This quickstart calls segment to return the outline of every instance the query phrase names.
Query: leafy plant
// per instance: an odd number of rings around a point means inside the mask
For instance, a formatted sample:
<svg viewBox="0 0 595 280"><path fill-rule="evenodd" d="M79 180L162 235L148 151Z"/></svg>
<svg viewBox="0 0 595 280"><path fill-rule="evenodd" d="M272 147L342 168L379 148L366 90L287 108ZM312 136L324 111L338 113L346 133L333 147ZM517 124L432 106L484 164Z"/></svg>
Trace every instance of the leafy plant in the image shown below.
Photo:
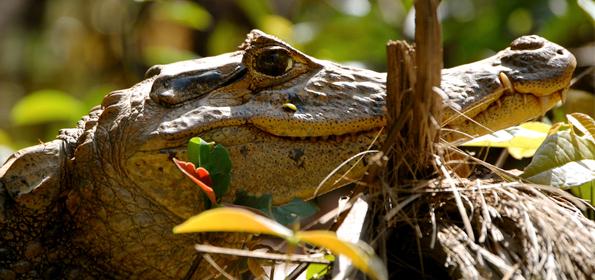
<svg viewBox="0 0 595 280"><path fill-rule="evenodd" d="M530 164L526 167L522 176L528 180L535 183L549 185L565 189L572 188L572 191L585 199L589 199L594 206L595 201L592 195L595 189L595 121L587 115L579 113L574 113L566 116L570 124L558 124L553 126L549 134L543 143L536 152Z"/></svg>
<svg viewBox="0 0 595 280"><path fill-rule="evenodd" d="M187 221L173 228L173 233L216 232L241 232L257 234L266 234L282 238L291 244L296 245L307 243L317 246L326 248L333 253L343 255L350 259L353 265L373 279L388 279L388 272L382 261L376 256L371 248L366 244L362 242L354 243L342 240L333 232L321 230L307 231L293 231L275 221L249 211L245 209L226 207L207 210L190 218Z"/></svg>
<svg viewBox="0 0 595 280"><path fill-rule="evenodd" d="M220 144L210 143L198 137L195 137L189 140L188 147L188 154L189 162L182 161L174 158L173 160L177 167L198 186L208 199L206 208L219 204L221 199L228 191L231 178L231 172L232 164L229 156L229 152ZM317 212L318 208L314 204L295 198L287 204L273 207L271 194L265 194L258 196L254 196L250 195L244 191L239 190L234 201L234 204L248 207L256 209L284 225L288 225L295 222L300 218L305 218L310 216Z"/></svg>

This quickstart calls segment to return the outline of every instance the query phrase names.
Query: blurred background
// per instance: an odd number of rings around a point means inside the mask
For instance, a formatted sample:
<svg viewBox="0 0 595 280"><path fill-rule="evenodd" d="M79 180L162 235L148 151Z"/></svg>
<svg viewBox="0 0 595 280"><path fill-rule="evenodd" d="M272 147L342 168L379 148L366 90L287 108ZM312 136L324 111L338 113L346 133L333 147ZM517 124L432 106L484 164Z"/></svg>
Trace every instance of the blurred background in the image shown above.
<svg viewBox="0 0 595 280"><path fill-rule="evenodd" d="M401 39L412 40L413 24L412 0L199 0L143 1L119 0L0 0L0 150L16 149L55 138L59 128L74 126L77 120L112 90L126 88L141 80L145 71L152 65L213 55L234 50L249 30L256 28L275 35L312 56L360 66L380 71L385 71L385 44L388 40ZM445 68L480 59L506 47L514 38L527 34L538 34L567 48L577 56L579 67L576 74L585 73L595 65L595 8L592 0L535 0L513 1L491 0L443 0L440 9L443 32ZM562 118L565 112L583 111L593 116L595 108L594 88L595 72L591 71L578 80L566 106L556 111L552 118Z"/></svg>

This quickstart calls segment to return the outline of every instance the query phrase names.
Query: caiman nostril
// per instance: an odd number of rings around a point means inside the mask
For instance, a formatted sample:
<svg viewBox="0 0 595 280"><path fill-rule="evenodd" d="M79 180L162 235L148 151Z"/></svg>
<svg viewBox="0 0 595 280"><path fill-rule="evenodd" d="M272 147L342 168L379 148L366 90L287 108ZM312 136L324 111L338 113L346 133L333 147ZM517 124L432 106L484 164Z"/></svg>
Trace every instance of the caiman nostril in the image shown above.
<svg viewBox="0 0 595 280"><path fill-rule="evenodd" d="M171 106L183 103L185 101L200 97L214 90L225 86L243 77L246 72L244 67L238 64L234 69L226 71L222 71L218 69L214 69L191 72L175 75L157 77L153 83L150 94L151 99L160 104L166 106Z"/></svg>
<svg viewBox="0 0 595 280"><path fill-rule="evenodd" d="M544 46L545 40L545 39L536 35L531 35L529 36L524 36L517 39L512 42L511 41L510 48L512 50L535 50L540 48Z"/></svg>
<svg viewBox="0 0 595 280"><path fill-rule="evenodd" d="M557 54L562 55L564 54L564 50L562 49L558 49L556 52Z"/></svg>

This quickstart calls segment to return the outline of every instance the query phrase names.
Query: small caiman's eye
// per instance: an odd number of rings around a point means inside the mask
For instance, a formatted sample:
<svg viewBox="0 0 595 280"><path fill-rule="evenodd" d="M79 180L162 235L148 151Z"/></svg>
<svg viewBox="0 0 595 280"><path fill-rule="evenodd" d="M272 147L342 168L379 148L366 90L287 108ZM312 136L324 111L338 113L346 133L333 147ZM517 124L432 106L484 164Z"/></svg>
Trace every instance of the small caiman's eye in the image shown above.
<svg viewBox="0 0 595 280"><path fill-rule="evenodd" d="M255 70L263 74L274 77L283 75L287 72L292 69L294 62L289 53L286 49L280 48L272 48L262 52L256 56L255 61Z"/></svg>

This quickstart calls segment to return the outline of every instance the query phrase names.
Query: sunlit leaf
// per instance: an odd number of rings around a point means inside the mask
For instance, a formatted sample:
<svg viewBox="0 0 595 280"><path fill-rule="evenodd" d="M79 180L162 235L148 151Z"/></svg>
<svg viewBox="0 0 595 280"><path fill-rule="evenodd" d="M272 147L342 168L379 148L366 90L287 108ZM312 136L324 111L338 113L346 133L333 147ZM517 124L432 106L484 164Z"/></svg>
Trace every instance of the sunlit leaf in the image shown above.
<svg viewBox="0 0 595 280"><path fill-rule="evenodd" d="M581 113L573 113L568 115L567 116L568 122L573 125L573 126L584 134L586 135L590 135L591 140L595 140L595 120L593 119L589 116L585 114Z"/></svg>
<svg viewBox="0 0 595 280"><path fill-rule="evenodd" d="M56 90L42 90L31 93L23 98L12 108L11 115L12 120L15 125L26 125L46 123L56 121L76 121L82 117L86 112L83 103L64 92Z"/></svg>
<svg viewBox="0 0 595 280"><path fill-rule="evenodd" d="M208 27L211 21L211 15L202 7L198 4L188 1L163 1L154 7L157 18L162 19L169 20L198 30L202 30Z"/></svg>
<svg viewBox="0 0 595 280"><path fill-rule="evenodd" d="M548 136L542 145L536 152L531 162L526 168L522 176L532 182L564 188L578 187L595 181L595 142L586 136L579 136L569 129L565 129L561 128L557 133Z"/></svg>
<svg viewBox="0 0 595 280"><path fill-rule="evenodd" d="M335 254L339 254L348 258L352 263L356 267L369 276L374 279L388 279L388 272L382 261L375 255L372 249L366 244L362 242L358 243L353 243L339 239L334 232L319 230L312 231L300 231L295 234L295 239L301 242L305 242L328 249Z"/></svg>
<svg viewBox="0 0 595 280"><path fill-rule="evenodd" d="M208 232L241 232L259 234L267 234L291 239L293 234L291 230L274 221L244 209L227 207L221 207L204 211L197 215L190 218L187 221L173 228L173 233Z"/></svg>
<svg viewBox="0 0 595 280"><path fill-rule="evenodd" d="M204 167L204 164L209 161L211 153L211 144L210 144L199 137L194 137L189 140L188 147L188 157L189 161L195 164L196 166L200 166Z"/></svg>
<svg viewBox="0 0 595 280"><path fill-rule="evenodd" d="M535 152L544 141L551 126L551 125L539 122L528 122L507 129L498 131L494 133L476 138L462 145L465 146L499 147L508 148L508 151L514 158L519 159L533 156Z"/></svg>
<svg viewBox="0 0 595 280"><path fill-rule="evenodd" d="M331 272L332 265L328 264L310 263L306 271L306 279L324 279L325 275L327 275ZM333 255L325 255L324 258L330 261L334 261L335 259Z"/></svg>

